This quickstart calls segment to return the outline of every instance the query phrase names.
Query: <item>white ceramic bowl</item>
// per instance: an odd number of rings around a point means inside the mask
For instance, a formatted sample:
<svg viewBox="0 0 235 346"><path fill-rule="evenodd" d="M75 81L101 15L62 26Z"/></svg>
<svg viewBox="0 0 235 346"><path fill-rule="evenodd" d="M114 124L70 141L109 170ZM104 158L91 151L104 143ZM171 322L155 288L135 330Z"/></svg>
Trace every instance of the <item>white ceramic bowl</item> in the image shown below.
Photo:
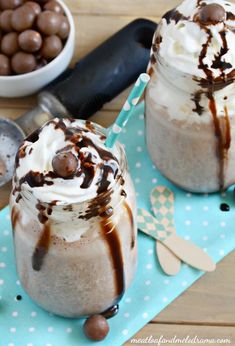
<svg viewBox="0 0 235 346"><path fill-rule="evenodd" d="M8 76L0 76L0 97L20 97L29 95L34 93L38 91L57 77L67 68L72 58L74 50L75 38L75 28L73 19L72 15L70 11L63 1L57 0L63 8L66 15L68 19L70 26L70 32L65 45L63 49L59 55L49 63L45 66L35 71L28 73L20 75Z"/></svg>

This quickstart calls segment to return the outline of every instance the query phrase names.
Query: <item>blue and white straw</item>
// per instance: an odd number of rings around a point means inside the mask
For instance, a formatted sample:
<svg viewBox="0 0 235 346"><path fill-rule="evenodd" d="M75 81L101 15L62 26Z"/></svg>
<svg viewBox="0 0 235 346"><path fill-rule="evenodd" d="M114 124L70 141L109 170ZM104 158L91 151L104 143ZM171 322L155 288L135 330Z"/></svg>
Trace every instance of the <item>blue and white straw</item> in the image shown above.
<svg viewBox="0 0 235 346"><path fill-rule="evenodd" d="M108 148L112 148L116 142L117 138L122 131L122 130L126 125L131 116L133 111L144 91L150 79L149 75L144 73L139 76L129 96L124 105L115 122L112 126L109 131L109 133L105 142L105 146Z"/></svg>

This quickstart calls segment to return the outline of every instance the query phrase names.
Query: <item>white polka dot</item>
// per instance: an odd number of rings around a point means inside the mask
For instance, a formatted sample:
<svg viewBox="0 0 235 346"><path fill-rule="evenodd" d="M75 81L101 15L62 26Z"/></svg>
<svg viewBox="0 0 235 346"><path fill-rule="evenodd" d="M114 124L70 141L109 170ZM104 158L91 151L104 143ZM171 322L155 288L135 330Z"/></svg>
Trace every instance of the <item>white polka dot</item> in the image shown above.
<svg viewBox="0 0 235 346"><path fill-rule="evenodd" d="M184 238L186 240L190 240L190 236L189 235L185 235Z"/></svg>
<svg viewBox="0 0 235 346"><path fill-rule="evenodd" d="M220 256L224 256L225 253L224 250L220 250L219 252Z"/></svg>
<svg viewBox="0 0 235 346"><path fill-rule="evenodd" d="M135 183L138 183L136 184L140 183L140 178L136 178L135 181Z"/></svg>
<svg viewBox="0 0 235 346"><path fill-rule="evenodd" d="M53 332L54 330L54 328L50 326L50 327L47 328L48 332Z"/></svg>
<svg viewBox="0 0 235 346"><path fill-rule="evenodd" d="M3 285L4 284L4 280L2 279L0 279L0 285Z"/></svg>
<svg viewBox="0 0 235 346"><path fill-rule="evenodd" d="M6 219L9 220L10 220L10 216L9 212L6 216Z"/></svg>
<svg viewBox="0 0 235 346"><path fill-rule="evenodd" d="M205 205L203 208L204 211L208 211L209 209L209 207Z"/></svg>
<svg viewBox="0 0 235 346"><path fill-rule="evenodd" d="M31 317L36 317L37 315L38 314L34 311L31 312Z"/></svg>
<svg viewBox="0 0 235 346"><path fill-rule="evenodd" d="M130 299L129 297L125 299L126 304L127 303L130 303L132 301L131 298Z"/></svg>
<svg viewBox="0 0 235 346"><path fill-rule="evenodd" d="M149 286L150 284L151 286L151 281L150 280L146 280L145 283L145 285Z"/></svg>
<svg viewBox="0 0 235 346"><path fill-rule="evenodd" d="M125 128L123 128L122 131L123 133L127 133L127 129Z"/></svg>
<svg viewBox="0 0 235 346"><path fill-rule="evenodd" d="M32 343L28 343L27 346L33 346L33 344Z"/></svg>
<svg viewBox="0 0 235 346"><path fill-rule="evenodd" d="M186 211L191 211L192 209L193 208L189 205L188 204L185 208Z"/></svg>
<svg viewBox="0 0 235 346"><path fill-rule="evenodd" d="M130 314L127 312L123 314L125 315L124 316L125 318L129 318Z"/></svg>
<svg viewBox="0 0 235 346"><path fill-rule="evenodd" d="M13 311L12 314L13 317L17 317L18 316L18 312L17 311Z"/></svg>
<svg viewBox="0 0 235 346"><path fill-rule="evenodd" d="M207 227L209 223L207 223L209 222L205 220L204 222L203 220L203 226L206 227Z"/></svg>
<svg viewBox="0 0 235 346"><path fill-rule="evenodd" d="M184 287L187 286L188 282L187 284L187 281L184 281L180 284Z"/></svg>
<svg viewBox="0 0 235 346"><path fill-rule="evenodd" d="M157 178L153 178L152 181L153 184L156 184L158 182Z"/></svg>
<svg viewBox="0 0 235 346"><path fill-rule="evenodd" d="M136 106L139 101L139 97L135 97L137 98L132 99L131 104L132 102L132 105Z"/></svg>
<svg viewBox="0 0 235 346"><path fill-rule="evenodd" d="M122 334L125 335L127 335L129 331L127 330L129 329L124 329L123 331L122 329Z"/></svg>
<svg viewBox="0 0 235 346"><path fill-rule="evenodd" d="M136 166L135 164L136 168L140 168L141 167L141 163L140 162L136 162Z"/></svg>
<svg viewBox="0 0 235 346"><path fill-rule="evenodd" d="M17 285L20 285L20 281L18 279L16 282Z"/></svg>
<svg viewBox="0 0 235 346"><path fill-rule="evenodd" d="M153 253L153 249L148 249L148 251L147 251L149 255L152 255Z"/></svg>
<svg viewBox="0 0 235 346"><path fill-rule="evenodd" d="M169 279L165 279L164 282L164 284L168 285L170 282L170 280Z"/></svg>
<svg viewBox="0 0 235 346"><path fill-rule="evenodd" d="M30 333L35 331L35 328L33 327L29 327L28 330ZM49 331L49 330L48 329L48 331Z"/></svg>
<svg viewBox="0 0 235 346"><path fill-rule="evenodd" d="M48 343L44 346L52 346L52 344Z"/></svg>
<svg viewBox="0 0 235 346"><path fill-rule="evenodd" d="M114 124L112 128L113 133L118 134L122 131L122 129L119 125L115 124Z"/></svg>
<svg viewBox="0 0 235 346"><path fill-rule="evenodd" d="M146 312L145 311L142 315L142 316L144 319L148 318L148 313Z"/></svg>
<svg viewBox="0 0 235 346"><path fill-rule="evenodd" d="M140 130L136 133L140 136L144 135L143 134L143 131L141 130Z"/></svg>
<svg viewBox="0 0 235 346"><path fill-rule="evenodd" d="M204 235L202 239L205 241L209 240L208 239L208 236L206 234L205 237Z"/></svg>
<svg viewBox="0 0 235 346"><path fill-rule="evenodd" d="M203 251L206 252L209 250L207 248L203 248Z"/></svg>
<svg viewBox="0 0 235 346"><path fill-rule="evenodd" d="M139 145L136 149L137 152L142 152L143 150L144 149L140 146Z"/></svg>
<svg viewBox="0 0 235 346"><path fill-rule="evenodd" d="M1 250L3 252L7 252L7 247L2 247Z"/></svg>
<svg viewBox="0 0 235 346"><path fill-rule="evenodd" d="M186 226L190 226L192 222L190 221L192 220L186 220L185 223Z"/></svg>
<svg viewBox="0 0 235 346"><path fill-rule="evenodd" d="M129 111L131 108L131 107L128 101L126 101L123 107L123 108L125 111Z"/></svg>
<svg viewBox="0 0 235 346"><path fill-rule="evenodd" d="M140 120L143 120L144 118L144 114L140 114L139 117Z"/></svg>
<svg viewBox="0 0 235 346"><path fill-rule="evenodd" d="M148 269L148 270L152 269L152 265L153 264L149 263L146 265L146 269Z"/></svg>
<svg viewBox="0 0 235 346"><path fill-rule="evenodd" d="M162 301L163 299L163 302L167 302L168 300L168 298L167 297L163 297Z"/></svg>
<svg viewBox="0 0 235 346"><path fill-rule="evenodd" d="M8 236L10 233L8 230L4 230L3 233L4 236Z"/></svg>
<svg viewBox="0 0 235 346"><path fill-rule="evenodd" d="M225 238L225 234L220 234L220 238L223 239Z"/></svg>
<svg viewBox="0 0 235 346"><path fill-rule="evenodd" d="M156 166L154 165L152 165L152 169L156 170Z"/></svg>
<svg viewBox="0 0 235 346"><path fill-rule="evenodd" d="M150 299L150 297L149 296L145 296L144 299L144 301L149 301Z"/></svg>
<svg viewBox="0 0 235 346"><path fill-rule="evenodd" d="M16 328L15 327L11 327L10 330L11 333L15 333L16 332Z"/></svg>
<svg viewBox="0 0 235 346"><path fill-rule="evenodd" d="M186 197L190 198L192 195L191 193L186 193Z"/></svg>
<svg viewBox="0 0 235 346"><path fill-rule="evenodd" d="M8 346L14 346L14 343L9 343Z"/></svg>
<svg viewBox="0 0 235 346"><path fill-rule="evenodd" d="M226 222L222 221L220 224L221 227L226 227Z"/></svg>
<svg viewBox="0 0 235 346"><path fill-rule="evenodd" d="M72 328L68 327L66 330L67 333L71 333L72 332Z"/></svg>
<svg viewBox="0 0 235 346"><path fill-rule="evenodd" d="M6 266L7 265L3 262L0 262L0 268L5 268Z"/></svg>

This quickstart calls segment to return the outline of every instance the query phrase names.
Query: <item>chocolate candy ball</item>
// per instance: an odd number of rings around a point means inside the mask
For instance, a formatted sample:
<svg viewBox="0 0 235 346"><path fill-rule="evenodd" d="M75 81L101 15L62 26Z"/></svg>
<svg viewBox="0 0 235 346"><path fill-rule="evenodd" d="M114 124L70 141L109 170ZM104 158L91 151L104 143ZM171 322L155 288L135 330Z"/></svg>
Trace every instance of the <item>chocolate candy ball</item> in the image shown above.
<svg viewBox="0 0 235 346"><path fill-rule="evenodd" d="M3 31L8 32L12 31L12 25L11 23L13 11L11 10L7 10L3 11L0 15L0 26Z"/></svg>
<svg viewBox="0 0 235 346"><path fill-rule="evenodd" d="M63 17L60 29L59 28L58 36L63 40L67 38L69 34L70 28L69 22L67 18L64 15Z"/></svg>
<svg viewBox="0 0 235 346"><path fill-rule="evenodd" d="M87 319L83 327L84 332L86 336L90 339L94 341L100 341L104 339L107 335L109 331L109 326L106 319L101 315L93 315Z"/></svg>
<svg viewBox="0 0 235 346"><path fill-rule="evenodd" d="M0 54L0 74L1 76L5 76L10 75L11 72L10 61L8 57L2 54Z"/></svg>
<svg viewBox="0 0 235 346"><path fill-rule="evenodd" d="M36 68L36 59L34 55L32 54L21 52L17 52L12 58L11 62L12 68L13 71L17 74L21 74L31 72Z"/></svg>
<svg viewBox="0 0 235 346"><path fill-rule="evenodd" d="M35 14L36 15L37 15L41 12L41 8L39 4L33 1L29 1L24 4L27 6L29 6L34 10Z"/></svg>
<svg viewBox="0 0 235 346"><path fill-rule="evenodd" d="M14 9L19 6L23 4L23 0L0 0L0 7L2 10L9 9Z"/></svg>
<svg viewBox="0 0 235 346"><path fill-rule="evenodd" d="M215 3L213 4L209 4L203 7L202 8L199 14L199 19L201 23L206 24L216 24L220 22L223 22L226 18L226 14L225 9L220 5Z"/></svg>
<svg viewBox="0 0 235 346"><path fill-rule="evenodd" d="M38 15L37 22L37 26L41 33L45 34L46 35L53 35L57 33L59 31L62 20L62 16L55 12L49 11L43 11Z"/></svg>
<svg viewBox="0 0 235 346"><path fill-rule="evenodd" d="M67 178L71 177L76 173L78 166L78 159L70 152L66 152L62 153L59 153L55 155L52 161L52 166L55 173L59 176L63 178Z"/></svg>
<svg viewBox="0 0 235 346"><path fill-rule="evenodd" d="M42 39L41 35L37 31L31 30L30 29L23 32L19 35L19 45L21 49L27 52L32 53L37 51L41 48L42 44Z"/></svg>
<svg viewBox="0 0 235 346"><path fill-rule="evenodd" d="M20 32L31 28L34 22L36 16L34 11L30 6L24 5L14 10L14 11L12 15L11 22L12 26L16 31L20 31Z"/></svg>
<svg viewBox="0 0 235 346"><path fill-rule="evenodd" d="M62 50L63 46L61 40L58 36L54 35L53 35L45 38L43 44L41 51L42 56L46 59L52 59L59 55L59 54Z"/></svg>
<svg viewBox="0 0 235 346"><path fill-rule="evenodd" d="M1 43L1 52L9 56L11 56L16 53L19 49L18 38L18 34L15 32L11 32L3 36Z"/></svg>
<svg viewBox="0 0 235 346"><path fill-rule="evenodd" d="M63 14L64 13L63 9L60 4L56 1L54 0L52 0L48 2L43 6L44 10L47 10L55 12L59 14Z"/></svg>

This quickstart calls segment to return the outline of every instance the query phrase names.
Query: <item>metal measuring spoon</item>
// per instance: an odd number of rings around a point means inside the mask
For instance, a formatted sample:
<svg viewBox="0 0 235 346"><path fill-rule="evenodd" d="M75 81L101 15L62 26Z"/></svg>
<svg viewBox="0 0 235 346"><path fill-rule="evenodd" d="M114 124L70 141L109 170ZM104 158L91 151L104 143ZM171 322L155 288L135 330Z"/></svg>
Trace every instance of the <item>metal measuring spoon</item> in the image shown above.
<svg viewBox="0 0 235 346"><path fill-rule="evenodd" d="M15 121L4 118L0 118L0 187L9 181L10 181L13 175L15 159L16 154L19 146L26 136L36 129L41 126L47 121L53 117L49 109L45 107L46 101L40 101L41 104L23 115ZM61 109L60 113L63 117L66 111Z"/></svg>
<svg viewBox="0 0 235 346"><path fill-rule="evenodd" d="M7 182L12 178L14 166L15 154L19 146L25 135L21 128L17 124L10 120L4 119L0 119L0 186L4 185Z"/></svg>

